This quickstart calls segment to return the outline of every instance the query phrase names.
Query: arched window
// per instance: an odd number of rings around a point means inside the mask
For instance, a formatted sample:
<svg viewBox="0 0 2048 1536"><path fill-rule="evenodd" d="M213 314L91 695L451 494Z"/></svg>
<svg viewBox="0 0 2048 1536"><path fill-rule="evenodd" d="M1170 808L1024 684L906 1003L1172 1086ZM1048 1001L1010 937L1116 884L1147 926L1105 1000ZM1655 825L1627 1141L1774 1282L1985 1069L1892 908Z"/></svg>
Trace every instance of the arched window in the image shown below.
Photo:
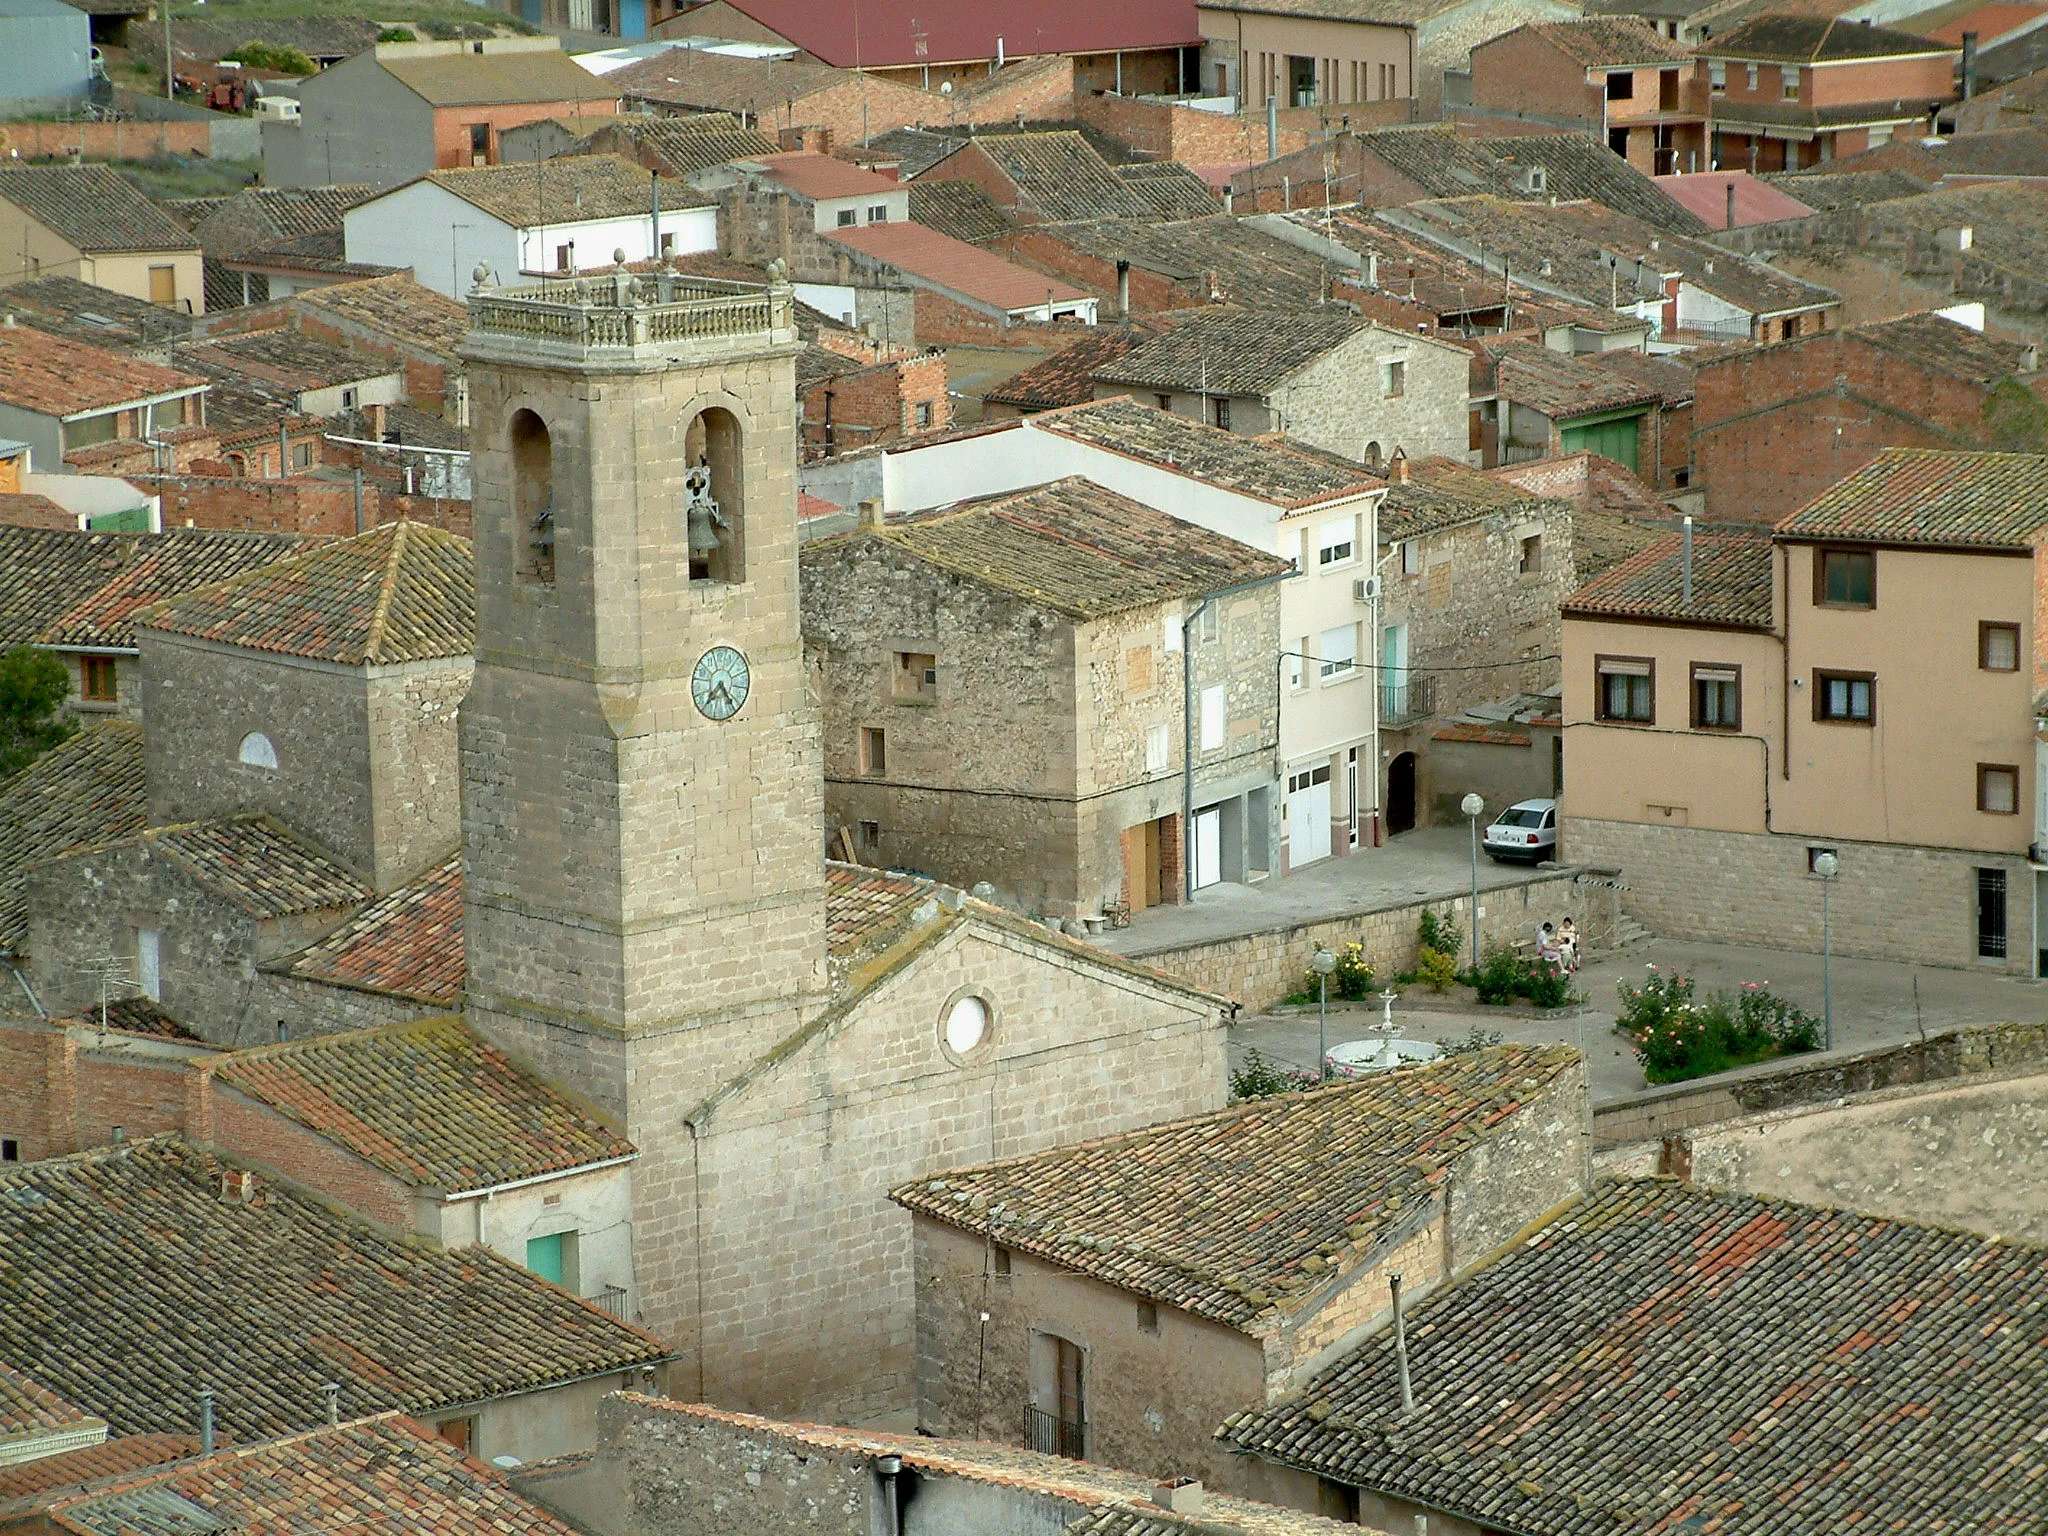
<svg viewBox="0 0 2048 1536"><path fill-rule="evenodd" d="M700 412L685 433L687 521L691 581L739 582L744 579L745 553L741 426L735 414L722 408L712 407Z"/></svg>
<svg viewBox="0 0 2048 1536"><path fill-rule="evenodd" d="M273 770L280 766L274 746L267 736L260 732L251 732L242 739L237 756L242 764Z"/></svg>
<svg viewBox="0 0 2048 1536"><path fill-rule="evenodd" d="M1375 440L1367 443L1365 451L1365 461L1368 466L1376 468L1380 465L1382 458L1381 444Z"/></svg>
<svg viewBox="0 0 2048 1536"><path fill-rule="evenodd" d="M226 461L232 477L244 477L247 473L247 461L244 455L237 453L228 455Z"/></svg>
<svg viewBox="0 0 2048 1536"><path fill-rule="evenodd" d="M518 574L523 581L550 586L555 581L556 509L553 481L551 435L543 420L531 410L521 409L512 416L509 443L513 488L514 539Z"/></svg>

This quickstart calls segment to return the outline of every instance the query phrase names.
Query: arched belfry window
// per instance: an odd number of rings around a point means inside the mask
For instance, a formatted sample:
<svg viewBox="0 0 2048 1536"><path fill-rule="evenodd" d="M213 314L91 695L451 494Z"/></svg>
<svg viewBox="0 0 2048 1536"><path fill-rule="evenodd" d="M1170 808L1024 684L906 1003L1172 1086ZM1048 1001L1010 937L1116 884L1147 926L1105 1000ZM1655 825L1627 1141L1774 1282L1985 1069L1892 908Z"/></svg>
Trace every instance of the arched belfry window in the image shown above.
<svg viewBox="0 0 2048 1536"><path fill-rule="evenodd" d="M531 410L521 409L512 416L509 442L512 472L515 555L519 577L527 582L551 586L555 579L556 505L553 476L551 436L545 422Z"/></svg>
<svg viewBox="0 0 2048 1536"><path fill-rule="evenodd" d="M722 408L714 407L703 410L691 423L684 437L687 462L685 485L690 580L695 581L738 582L744 579L745 551L741 426L736 415Z"/></svg>

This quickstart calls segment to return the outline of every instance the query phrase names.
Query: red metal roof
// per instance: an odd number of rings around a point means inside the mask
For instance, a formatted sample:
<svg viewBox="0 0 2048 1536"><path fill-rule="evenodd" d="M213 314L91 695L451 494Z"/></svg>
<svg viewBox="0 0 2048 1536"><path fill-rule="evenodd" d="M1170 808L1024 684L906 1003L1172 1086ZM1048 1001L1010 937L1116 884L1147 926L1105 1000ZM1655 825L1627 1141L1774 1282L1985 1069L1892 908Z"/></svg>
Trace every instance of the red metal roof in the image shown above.
<svg viewBox="0 0 2048 1536"><path fill-rule="evenodd" d="M1709 231L1729 227L1727 193L1731 185L1735 189L1734 228L1807 217L1816 211L1781 190L1743 170L1658 176L1653 179L1660 190L1707 224Z"/></svg>
<svg viewBox="0 0 2048 1536"><path fill-rule="evenodd" d="M793 152L761 157L752 162L762 165L772 179L801 196L815 200L903 192L903 186L898 182L831 156L812 152Z"/></svg>
<svg viewBox="0 0 2048 1536"><path fill-rule="evenodd" d="M941 287L1006 311L1045 305L1047 301L1066 302L1091 297L1085 290L1021 266L923 226L906 222L892 222L828 231L826 237Z"/></svg>
<svg viewBox="0 0 2048 1536"><path fill-rule="evenodd" d="M1202 42L1194 0L1124 0L1113 6L1085 0L1036 0L1028 6L932 5L926 0L865 0L860 6L819 4L814 0L727 0L731 7L829 64L844 68L884 68L991 59L1000 53L1011 59L1043 54L1079 54L1189 46Z"/></svg>
<svg viewBox="0 0 2048 1536"><path fill-rule="evenodd" d="M1995 0L1924 34L1937 41L1960 48L1964 32L1976 32L1982 46L1989 46L2007 34L2041 17L2047 7L2037 4L1999 3Z"/></svg>

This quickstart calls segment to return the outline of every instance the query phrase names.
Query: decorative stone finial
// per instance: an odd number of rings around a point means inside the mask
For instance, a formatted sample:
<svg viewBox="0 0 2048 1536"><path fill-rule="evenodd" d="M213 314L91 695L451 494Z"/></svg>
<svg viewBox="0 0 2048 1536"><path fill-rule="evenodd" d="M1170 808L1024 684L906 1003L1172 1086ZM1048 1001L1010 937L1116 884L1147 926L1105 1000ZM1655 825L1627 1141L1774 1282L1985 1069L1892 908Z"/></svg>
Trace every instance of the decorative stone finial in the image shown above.
<svg viewBox="0 0 2048 1536"><path fill-rule="evenodd" d="M789 269L787 264L782 258L778 257L768 262L767 273L771 287L787 285L789 281Z"/></svg>
<svg viewBox="0 0 2048 1536"><path fill-rule="evenodd" d="M627 253L623 247L617 247L614 251L614 262L617 267L624 268L627 262Z"/></svg>
<svg viewBox="0 0 2048 1536"><path fill-rule="evenodd" d="M498 285L494 270L488 263L478 262L472 273L472 291Z"/></svg>

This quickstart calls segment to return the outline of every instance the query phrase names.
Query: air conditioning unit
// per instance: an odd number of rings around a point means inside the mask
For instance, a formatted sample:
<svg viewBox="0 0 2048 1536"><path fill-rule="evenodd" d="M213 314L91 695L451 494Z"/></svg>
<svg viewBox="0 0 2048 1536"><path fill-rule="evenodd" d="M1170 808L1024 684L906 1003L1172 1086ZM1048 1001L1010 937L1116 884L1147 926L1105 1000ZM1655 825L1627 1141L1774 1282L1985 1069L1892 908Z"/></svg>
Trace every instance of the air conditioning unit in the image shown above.
<svg viewBox="0 0 2048 1536"><path fill-rule="evenodd" d="M1382 585L1381 578L1377 575L1354 579L1354 596L1356 603L1369 604L1378 601L1381 595Z"/></svg>

